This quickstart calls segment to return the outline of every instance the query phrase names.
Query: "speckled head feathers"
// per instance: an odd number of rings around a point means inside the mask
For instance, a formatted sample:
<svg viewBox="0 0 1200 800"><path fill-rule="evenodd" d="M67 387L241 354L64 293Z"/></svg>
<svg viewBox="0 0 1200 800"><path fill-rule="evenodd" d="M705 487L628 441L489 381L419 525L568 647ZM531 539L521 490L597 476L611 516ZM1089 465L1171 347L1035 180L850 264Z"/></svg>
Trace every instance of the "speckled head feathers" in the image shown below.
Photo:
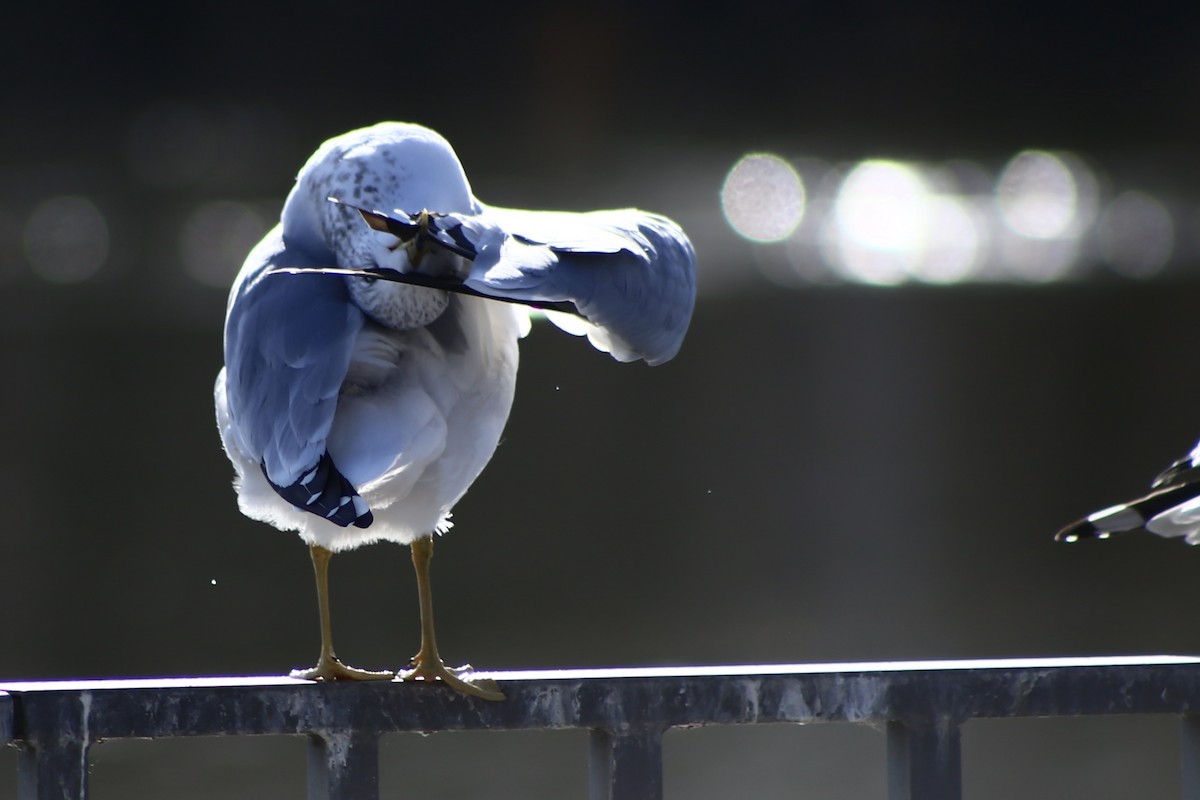
<svg viewBox="0 0 1200 800"><path fill-rule="evenodd" d="M300 171L283 213L284 239L329 249L338 259L338 266L359 267L367 265L396 266L388 263L396 241L391 235L370 230L350 207L329 202L330 196L364 209L411 213L425 209L442 212L472 212L476 206L466 175L452 147L443 137L428 128L410 123L386 122L337 136L322 144Z"/></svg>

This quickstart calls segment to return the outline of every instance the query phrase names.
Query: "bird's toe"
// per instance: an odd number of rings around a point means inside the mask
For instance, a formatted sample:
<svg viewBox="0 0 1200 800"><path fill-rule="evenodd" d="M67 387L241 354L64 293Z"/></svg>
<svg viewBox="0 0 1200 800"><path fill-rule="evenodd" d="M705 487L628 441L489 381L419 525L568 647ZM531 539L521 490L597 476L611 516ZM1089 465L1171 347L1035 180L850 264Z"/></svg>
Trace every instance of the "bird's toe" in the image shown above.
<svg viewBox="0 0 1200 800"><path fill-rule="evenodd" d="M312 668L291 670L289 677L297 679L314 681L365 680L390 680L395 677L395 673L388 671L379 671L365 670L348 666L335 657L329 658L323 658Z"/></svg>
<svg viewBox="0 0 1200 800"><path fill-rule="evenodd" d="M456 668L448 668L440 659L423 659L418 657L413 660L411 669L398 671L395 676L399 680L409 682L442 682L459 693L491 701L505 700L505 696L496 681L476 676L472 667L468 665Z"/></svg>

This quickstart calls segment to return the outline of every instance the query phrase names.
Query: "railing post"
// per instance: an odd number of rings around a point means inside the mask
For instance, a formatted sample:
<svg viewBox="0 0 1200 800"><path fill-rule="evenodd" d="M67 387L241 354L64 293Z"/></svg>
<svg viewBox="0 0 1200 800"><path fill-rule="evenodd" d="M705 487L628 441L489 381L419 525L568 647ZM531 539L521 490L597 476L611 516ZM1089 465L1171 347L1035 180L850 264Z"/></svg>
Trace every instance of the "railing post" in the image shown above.
<svg viewBox="0 0 1200 800"><path fill-rule="evenodd" d="M85 800L88 796L88 759L91 740L89 733L92 699L88 692L75 696L46 695L24 704L25 729L18 743L18 800Z"/></svg>
<svg viewBox="0 0 1200 800"><path fill-rule="evenodd" d="M658 727L638 726L615 732L602 729L592 729L590 736L589 800L662 800L663 794L662 741L664 730Z"/></svg>
<svg viewBox="0 0 1200 800"><path fill-rule="evenodd" d="M952 717L939 715L931 719L896 721L889 721L887 727L888 800L962 800L962 794L960 721Z"/></svg>
<svg viewBox="0 0 1200 800"><path fill-rule="evenodd" d="M12 699L10 695L4 692L0 692L0 745L7 744L12 741L13 735L13 720Z"/></svg>
<svg viewBox="0 0 1200 800"><path fill-rule="evenodd" d="M18 767L18 800L86 800L88 793L87 767L88 747L84 741L63 739L50 746L42 742L35 744L24 742L19 744Z"/></svg>
<svg viewBox="0 0 1200 800"><path fill-rule="evenodd" d="M379 800L379 765L378 736L348 732L322 732L309 735L308 754L308 800Z"/></svg>
<svg viewBox="0 0 1200 800"><path fill-rule="evenodd" d="M1200 716L1188 714L1181 717L1181 800L1200 800Z"/></svg>

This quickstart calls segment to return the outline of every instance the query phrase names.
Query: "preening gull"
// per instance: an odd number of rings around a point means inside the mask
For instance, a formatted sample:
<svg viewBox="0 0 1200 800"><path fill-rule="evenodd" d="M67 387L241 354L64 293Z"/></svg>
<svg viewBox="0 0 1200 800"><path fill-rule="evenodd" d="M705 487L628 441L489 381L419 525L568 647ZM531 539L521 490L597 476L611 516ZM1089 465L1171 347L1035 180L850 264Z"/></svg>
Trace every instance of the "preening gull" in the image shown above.
<svg viewBox="0 0 1200 800"><path fill-rule="evenodd" d="M333 652L326 571L332 554L382 540L411 545L420 601L421 647L400 680L444 681L462 693L502 700L498 687L443 665L435 640L429 571L434 535L450 529L450 512L491 458L511 408L518 364L518 340L529 331L529 306L541 308L554 323L621 361L665 362L677 353L690 321L695 297L695 255L682 229L664 217L632 209L583 213L527 211L486 206L474 197L457 155L442 136L420 125L388 122L340 135L322 144L300 171L276 227L250 252L230 292L225 326L224 365L215 383L216 416L222 441L235 470L239 508L246 516L298 533L310 548L317 586L322 644L317 665L292 675L316 680L392 678L394 673L359 670L343 664Z"/></svg>
<svg viewBox="0 0 1200 800"><path fill-rule="evenodd" d="M1135 500L1113 506L1094 513L1065 527L1056 534L1057 540L1071 542L1095 538L1108 538L1114 534L1143 529L1167 538L1183 538L1188 544L1200 544L1200 442L1190 453L1174 462L1153 481L1150 492Z"/></svg>

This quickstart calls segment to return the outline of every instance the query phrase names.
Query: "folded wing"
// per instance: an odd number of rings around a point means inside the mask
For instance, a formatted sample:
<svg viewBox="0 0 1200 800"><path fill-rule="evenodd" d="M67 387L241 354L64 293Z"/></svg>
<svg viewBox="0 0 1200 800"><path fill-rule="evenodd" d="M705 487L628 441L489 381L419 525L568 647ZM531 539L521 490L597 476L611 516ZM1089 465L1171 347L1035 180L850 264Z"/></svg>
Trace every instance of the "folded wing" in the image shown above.
<svg viewBox="0 0 1200 800"><path fill-rule="evenodd" d="M227 447L232 447L247 460L258 465L275 491L294 505L317 514L339 525L370 525L370 511L327 454L326 446L356 337L362 325L362 314L349 302L343 279L325 275L290 276L273 274L275 264L297 258L286 254L277 229L248 258L248 268L231 299L226 326L224 383L225 405L218 397L218 408L237 409L230 417Z"/></svg>

